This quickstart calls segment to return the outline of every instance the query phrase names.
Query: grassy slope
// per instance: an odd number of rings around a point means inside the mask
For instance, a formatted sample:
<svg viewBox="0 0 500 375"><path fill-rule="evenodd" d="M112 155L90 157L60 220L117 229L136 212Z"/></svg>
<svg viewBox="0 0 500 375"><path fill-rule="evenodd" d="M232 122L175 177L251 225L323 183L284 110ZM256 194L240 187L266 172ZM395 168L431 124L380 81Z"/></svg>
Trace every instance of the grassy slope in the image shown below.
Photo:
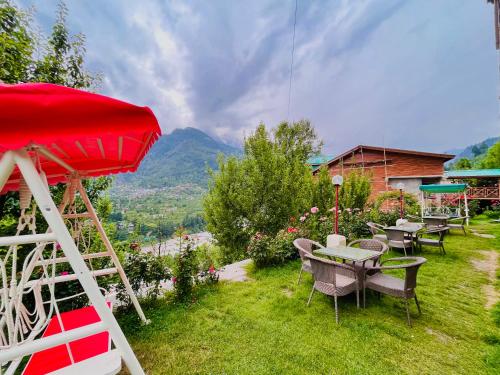
<svg viewBox="0 0 500 375"><path fill-rule="evenodd" d="M153 323L146 327L139 327L133 313L121 317L121 322L146 372L152 374L192 374L196 373L231 374L360 374L406 373L411 374L448 374L452 373L473 374L496 373L500 370L500 330L493 321L492 313L484 309L485 297L481 292L481 285L488 282L487 274L471 269L469 258L482 258L476 250L500 249L500 225L479 225L475 227L497 235L497 239L491 240L457 234L449 236L446 241L448 255L442 257L432 247L423 251L429 262L420 269L418 291L424 315L418 317L412 304L414 328L407 327L402 302L386 296L379 301L369 294L366 310L356 310L354 297L344 297L339 300L341 325L335 325L333 304L329 298L316 293L310 308L305 305L312 283L308 274L300 286L296 284L299 262L292 262L282 267L250 272L255 281L243 283L223 283L215 287L202 290L197 302L187 308L162 302L146 311Z"/></svg>

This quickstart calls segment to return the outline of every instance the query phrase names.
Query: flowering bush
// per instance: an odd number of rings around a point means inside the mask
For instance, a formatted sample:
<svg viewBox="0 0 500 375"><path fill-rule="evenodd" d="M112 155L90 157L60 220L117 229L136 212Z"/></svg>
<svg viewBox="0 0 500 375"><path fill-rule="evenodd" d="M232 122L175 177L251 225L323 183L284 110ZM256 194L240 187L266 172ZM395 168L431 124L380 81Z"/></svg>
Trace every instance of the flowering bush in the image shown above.
<svg viewBox="0 0 500 375"><path fill-rule="evenodd" d="M298 237L299 232L298 228L293 227L289 227L278 232L274 238L264 234L258 233L252 237L250 244L247 251L257 267L263 267L273 265L282 264L288 260L296 258L298 254L292 242Z"/></svg>
<svg viewBox="0 0 500 375"><path fill-rule="evenodd" d="M174 287L175 297L178 302L187 302L191 298L195 281L198 274L198 267L195 250L193 244L193 242L189 236L185 235L181 235L179 238L179 246L180 250L179 254L175 257L174 276L172 279Z"/></svg>
<svg viewBox="0 0 500 375"><path fill-rule="evenodd" d="M249 245L247 249L248 254L252 259L254 263L257 267L262 267L267 266L273 264L273 258L270 253L270 248L271 238L267 235L257 232L251 239Z"/></svg>
<svg viewBox="0 0 500 375"><path fill-rule="evenodd" d="M161 282L171 279L171 273L167 263L166 257L161 256L157 256L151 253L146 253L141 251L140 246L131 246L130 250L126 255L123 265L124 270L135 294L140 298L146 298L152 300L157 299L161 293ZM126 291L125 286L121 282L116 286L117 297L122 303L122 308L127 308L131 306L130 298Z"/></svg>

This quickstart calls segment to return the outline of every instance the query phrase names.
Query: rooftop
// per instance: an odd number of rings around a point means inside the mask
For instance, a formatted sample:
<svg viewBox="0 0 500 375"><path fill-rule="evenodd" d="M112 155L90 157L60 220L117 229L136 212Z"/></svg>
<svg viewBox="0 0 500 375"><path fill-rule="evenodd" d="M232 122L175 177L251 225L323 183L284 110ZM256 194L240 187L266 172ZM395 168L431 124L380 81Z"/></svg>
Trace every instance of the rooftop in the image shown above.
<svg viewBox="0 0 500 375"><path fill-rule="evenodd" d="M500 178L500 169L472 169L468 170L456 170L446 171L445 174L446 177L454 179L455 178L492 178L490 177L496 178Z"/></svg>

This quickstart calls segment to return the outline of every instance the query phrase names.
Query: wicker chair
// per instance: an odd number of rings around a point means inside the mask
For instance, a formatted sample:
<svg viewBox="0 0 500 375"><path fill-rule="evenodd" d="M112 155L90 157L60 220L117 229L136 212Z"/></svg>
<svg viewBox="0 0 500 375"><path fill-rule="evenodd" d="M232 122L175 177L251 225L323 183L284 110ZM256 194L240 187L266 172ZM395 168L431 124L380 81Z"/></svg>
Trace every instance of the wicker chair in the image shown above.
<svg viewBox="0 0 500 375"><path fill-rule="evenodd" d="M325 247L317 242L304 238L299 238L293 241L294 246L297 248L302 264L298 280L298 284L300 284L302 273L305 272L312 274L312 270L310 262L305 255L308 254L312 254L314 247L321 248Z"/></svg>
<svg viewBox="0 0 500 375"><path fill-rule="evenodd" d="M348 244L349 247L358 247L362 249L371 250L375 251L380 252L380 256L374 259L370 262L372 266L376 266L380 261L381 256L387 252L389 248L386 243L376 239L360 239L353 241ZM370 269L368 272L364 264L353 262L346 262L354 267L358 273L358 278L360 281L364 280L365 272L366 272L370 275L380 271Z"/></svg>
<svg viewBox="0 0 500 375"><path fill-rule="evenodd" d="M381 225L376 223L371 222L367 222L366 225L368 226L373 238L381 241L386 242L388 241L387 238L386 234L384 234L384 226Z"/></svg>
<svg viewBox="0 0 500 375"><path fill-rule="evenodd" d="M444 246L444 239L450 227L446 226L447 227L440 227L427 229L417 233L416 243L419 248L419 251L422 251L422 246L438 247L444 255L446 252ZM426 238L422 236L427 235L428 234L438 234L438 239L430 238Z"/></svg>
<svg viewBox="0 0 500 375"><path fill-rule="evenodd" d="M311 265L314 278L314 284L309 297L307 304L308 307L310 303L315 290L317 290L322 293L334 297L336 322L338 323L339 319L337 301L337 296L344 296L353 292L356 292L357 307L359 308L359 284L357 274L354 268L346 264L336 262L328 259L320 258L310 254L306 254L306 258L309 259Z"/></svg>
<svg viewBox="0 0 500 375"><path fill-rule="evenodd" d="M378 292L399 298L403 298L405 302L408 323L411 327L411 323L408 300L414 298L419 314L422 314L415 290L417 283L417 274L420 266L427 261L425 258L419 257L402 257L398 258L393 258L383 261L379 266L371 267L382 272L367 277L364 283L364 287ZM384 270L393 270L395 269L406 269L405 280L383 273ZM383 264L390 262L403 262L413 261L410 263L405 263L387 266ZM363 304L365 307L365 293L363 293Z"/></svg>
<svg viewBox="0 0 500 375"><path fill-rule="evenodd" d="M403 230L394 229L390 229L386 228L385 231L387 237L388 243L389 248L403 249L405 256L407 256L407 249L411 250L413 254L413 247L412 234L408 233Z"/></svg>
<svg viewBox="0 0 500 375"><path fill-rule="evenodd" d="M466 235L465 225L468 218L469 217L456 217L458 218L453 218L449 219L447 226L450 229L459 229L463 231L464 235Z"/></svg>

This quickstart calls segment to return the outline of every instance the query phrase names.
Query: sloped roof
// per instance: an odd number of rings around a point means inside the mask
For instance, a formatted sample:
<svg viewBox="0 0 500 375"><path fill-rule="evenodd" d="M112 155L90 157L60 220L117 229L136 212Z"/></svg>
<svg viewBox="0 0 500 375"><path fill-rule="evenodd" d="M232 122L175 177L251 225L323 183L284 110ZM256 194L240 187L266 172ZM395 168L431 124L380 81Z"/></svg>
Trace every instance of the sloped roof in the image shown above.
<svg viewBox="0 0 500 375"><path fill-rule="evenodd" d="M458 170L446 171L445 176L449 178L481 178L496 177L500 178L500 169L472 169L470 170Z"/></svg>

